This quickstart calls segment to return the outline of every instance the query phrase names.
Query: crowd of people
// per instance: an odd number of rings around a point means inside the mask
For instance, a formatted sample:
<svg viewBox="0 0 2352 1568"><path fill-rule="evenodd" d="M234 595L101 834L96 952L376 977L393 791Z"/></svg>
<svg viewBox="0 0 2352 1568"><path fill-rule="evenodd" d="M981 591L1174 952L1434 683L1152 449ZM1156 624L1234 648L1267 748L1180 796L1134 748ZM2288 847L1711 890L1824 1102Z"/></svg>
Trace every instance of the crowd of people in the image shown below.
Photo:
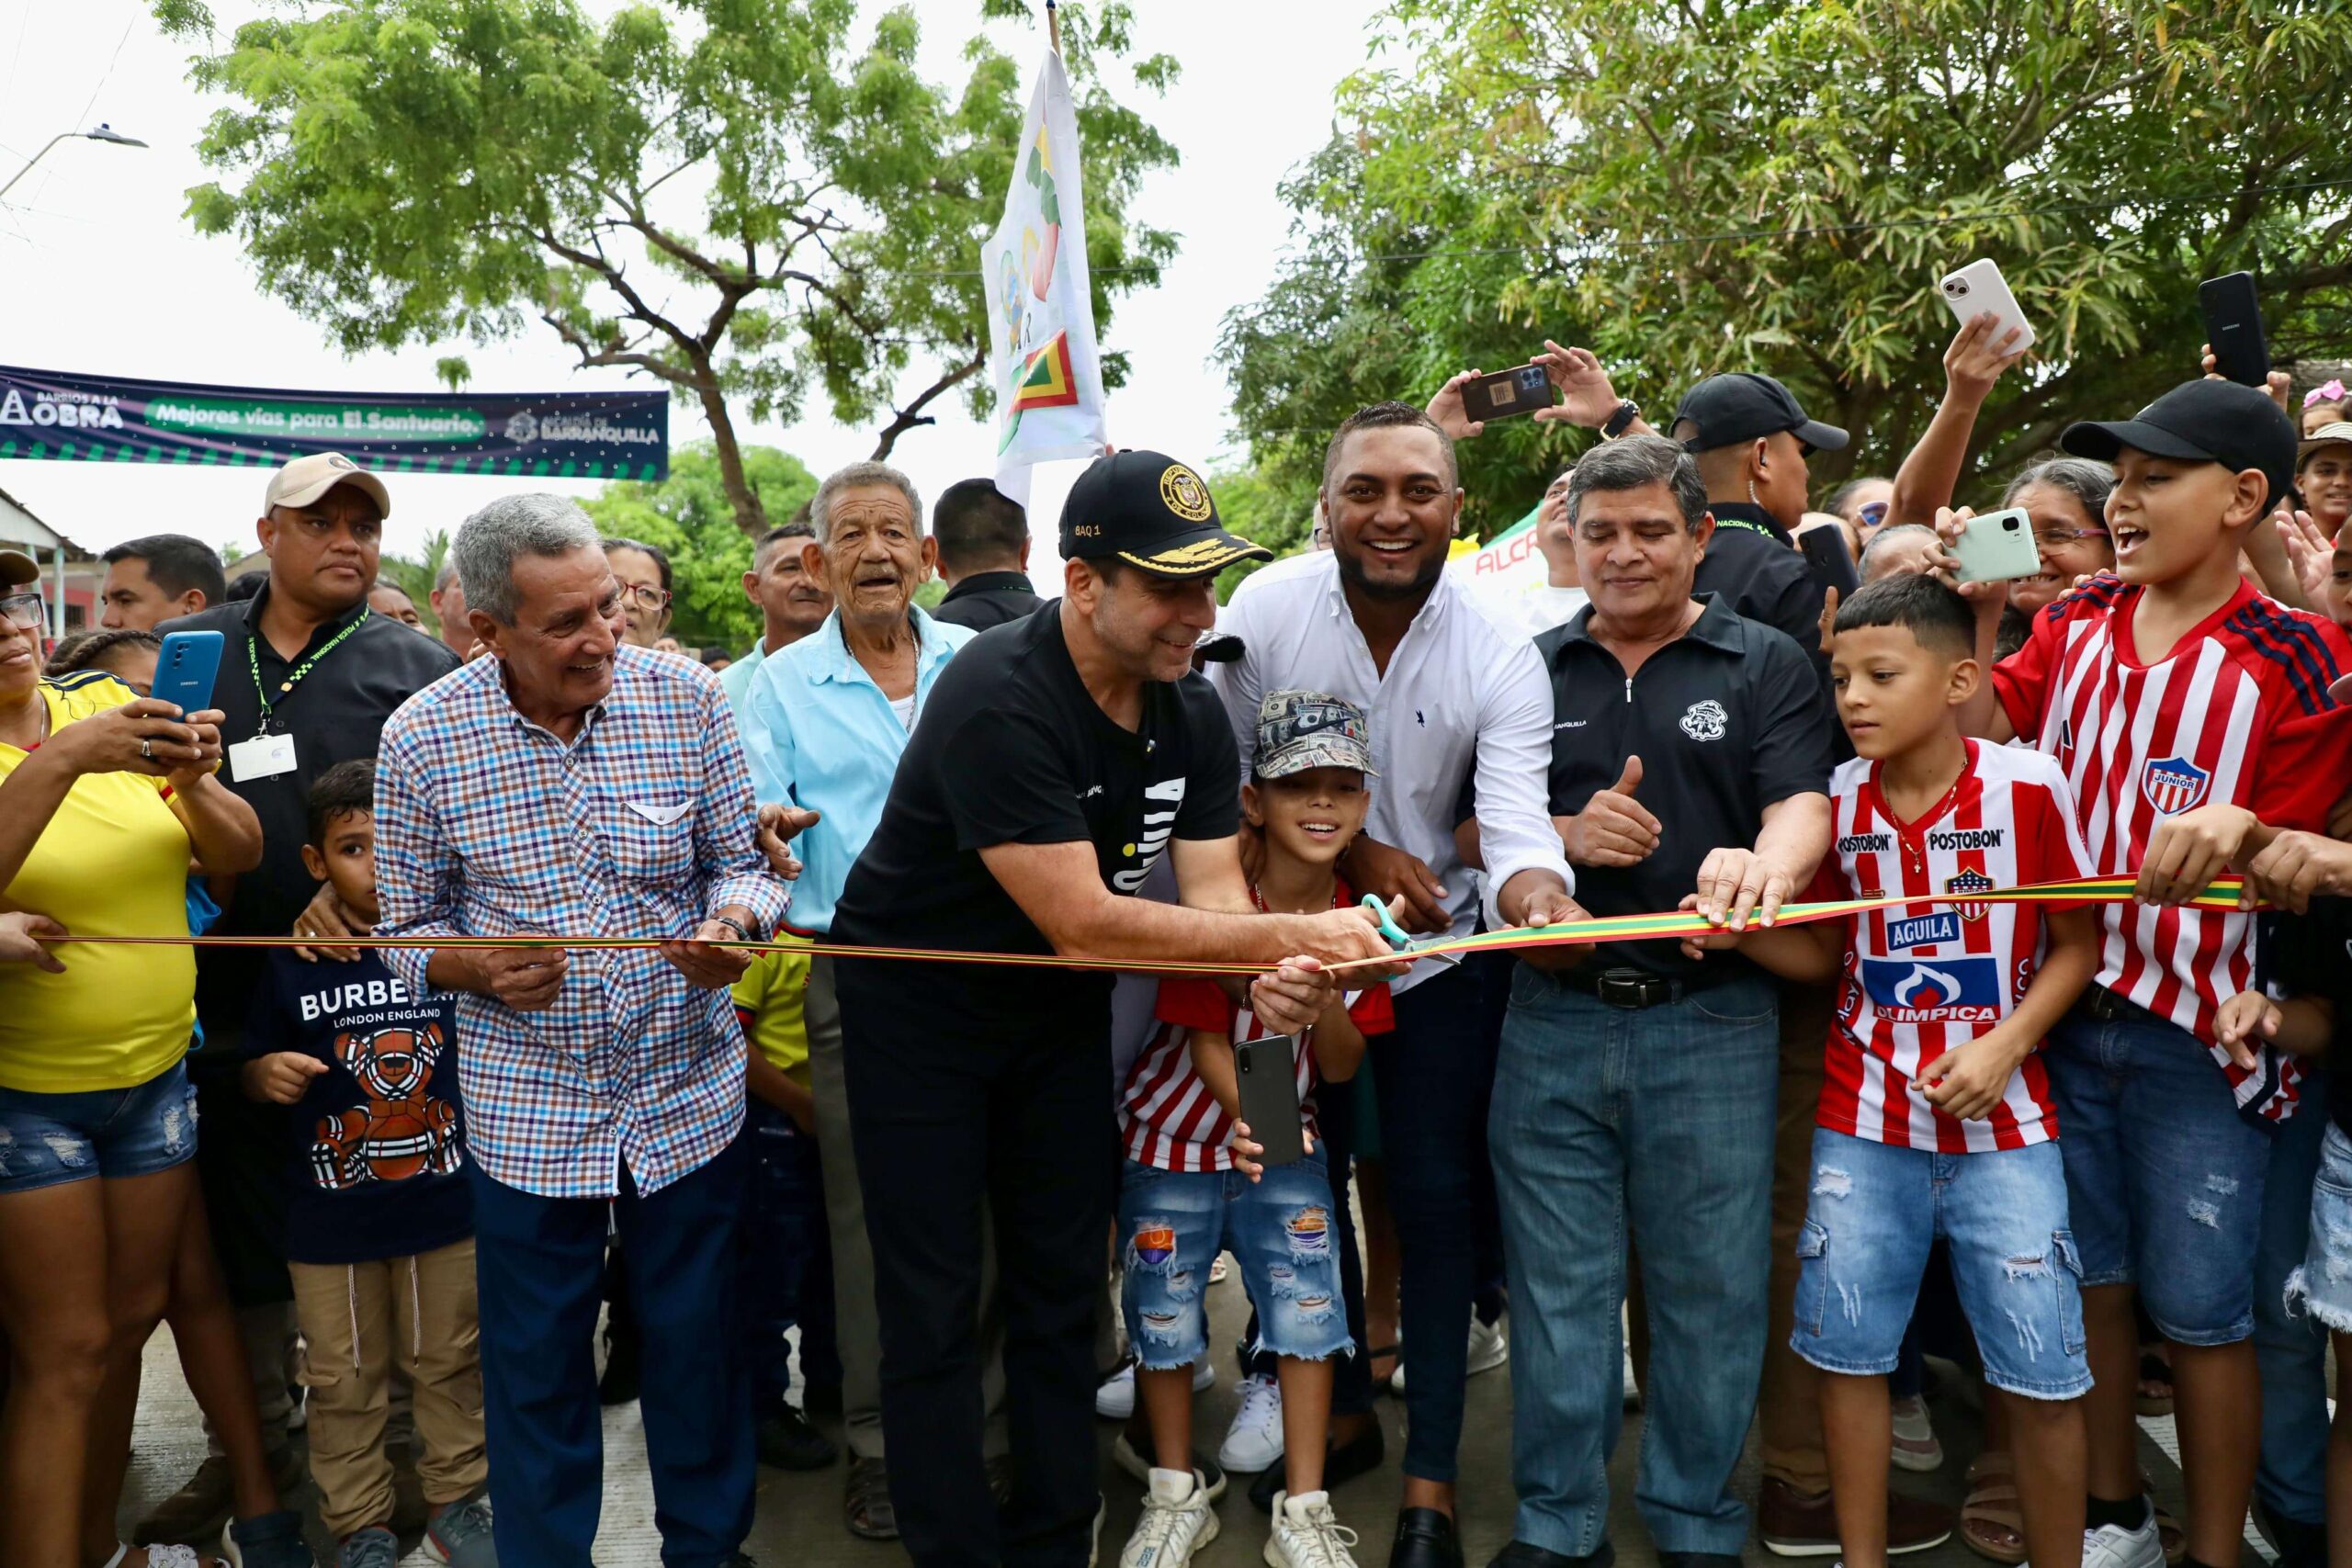
<svg viewBox="0 0 2352 1568"><path fill-rule="evenodd" d="M1510 1367L1512 1536L1493 1568L1608 1568L1608 1460L1634 1403L1645 1420L1634 1506L1669 1568L1724 1568L1747 1544L1868 1568L1951 1538L1994 1562L2229 1568L2250 1509L2291 1568L2352 1560L2352 1386L2331 1430L2327 1337L2352 1335L2352 1072L2331 1073L2351 911L2352 432L2343 390L2192 378L2006 476L1970 475L1977 413L2022 355L1986 315L1952 340L1945 400L1895 472L1815 493L1807 460L1849 442L1764 374L1707 377L1654 426L1587 350L1544 343L1553 420L1596 432L1538 509L1542 581L1498 592L1451 573L1470 378L1351 415L1329 440L1313 547L1215 592L1220 572L1270 553L1228 531L1196 470L1148 449L1092 461L1062 507L1057 594L1032 581L1030 519L985 479L924 501L896 468L853 463L755 543L742 585L763 635L731 661L675 648L671 560L550 494L507 496L466 519L424 607L379 574L390 488L342 456L300 457L268 480L243 597L198 540L158 534L108 550L100 623L54 645L33 561L0 549L0 1548L17 1568L293 1568L314 1562L294 1496L311 1484L340 1568L389 1568L414 1540L455 1568L584 1566L600 1524L603 1404L639 1404L665 1563L742 1563L759 1465L817 1471L845 1460L841 1524L932 1565L1092 1562L1103 1516L1095 1422L1143 1500L1121 1568L1180 1568L1216 1538L1231 1474L1248 1474L1272 1568L1354 1568L1338 1496L1388 1459L1377 1396L1401 1396L1405 1436L1391 1568L1462 1568L1456 1504L1468 1379ZM146 1519L118 1519L145 1346L163 1322L205 1420L210 1455ZM1921 1392L1929 1353L1982 1384L1985 1432L1959 1514L1889 1485L1947 1459ZM1216 1372L1206 1290L1230 1271L1249 1301L1232 1424L1212 1446L1193 1417ZM1668 910L1697 916L1683 936L1419 952L1410 943ZM2022 511L2036 570L1973 581L1964 498ZM171 633L220 634L210 705L191 713L152 694ZM2186 1511L2155 1508L2135 1451L2135 1413L2177 1415ZM1734 1480L1753 1426L1764 1472L1752 1498ZM2005 894L2120 877L2130 895ZM1831 919L1781 920L1793 904L1861 901Z"/></svg>

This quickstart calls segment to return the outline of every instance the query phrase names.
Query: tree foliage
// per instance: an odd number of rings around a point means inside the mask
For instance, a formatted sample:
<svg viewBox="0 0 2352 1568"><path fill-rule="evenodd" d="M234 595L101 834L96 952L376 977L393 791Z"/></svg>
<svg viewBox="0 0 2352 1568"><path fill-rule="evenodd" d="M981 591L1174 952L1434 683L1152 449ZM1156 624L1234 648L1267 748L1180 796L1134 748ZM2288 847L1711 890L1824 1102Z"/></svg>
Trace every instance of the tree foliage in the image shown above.
<svg viewBox="0 0 2352 1568"><path fill-rule="evenodd" d="M191 190L189 213L200 231L236 237L268 289L322 325L345 351L461 339L488 344L543 322L587 367L617 367L659 379L705 415L737 527L755 536L766 520L737 452L737 414L790 423L814 396L843 424L876 423L877 458L951 393L985 411L985 297L974 255L999 215L1026 102L1022 65L978 35L962 51L969 73L959 90L926 80L917 69L917 8L895 6L856 44L856 0L639 0L597 25L576 0L285 0L215 51L204 0L153 0L167 28L206 41L192 79L232 101L214 115L199 151L223 179ZM1107 83L1102 67L1132 52L1128 0L1063 6L1061 32L1085 155L1086 232L1096 324L1107 333L1115 295L1156 283L1176 238L1129 215L1142 175L1175 161L1174 149ZM1176 79L1176 62L1157 54L1128 62L1136 86L1158 94ZM978 0L981 17L1024 17L1025 0ZM1124 357L1105 353L1105 386L1122 383ZM461 380L464 360L448 356L440 372Z"/></svg>
<svg viewBox="0 0 2352 1568"><path fill-rule="evenodd" d="M673 454L669 478L660 482L617 481L582 504L607 537L627 537L656 545L669 557L673 570L672 633L688 647L719 646L740 652L763 632L761 615L743 592L741 575L751 568L753 541L739 528L712 444L696 442ZM797 458L773 447L751 446L741 452L744 471L767 516L780 524L815 495L818 479Z"/></svg>
<svg viewBox="0 0 2352 1568"><path fill-rule="evenodd" d="M441 628L439 619L430 602L430 594L453 541L449 529L435 529L425 536L422 553L414 558L388 554L379 556L379 577L400 587L407 594L429 629L438 636Z"/></svg>
<svg viewBox="0 0 2352 1568"><path fill-rule="evenodd" d="M1310 496L1323 437L1346 412L1381 397L1424 399L1453 371L1523 361L1546 334L1600 353L1620 390L1660 414L1701 375L1762 368L1789 381L1811 413L1856 432L1849 452L1815 459L1816 479L1894 467L1934 411L1952 322L1936 289L1940 276L1975 256L1996 257L2041 339L2021 374L2006 377L1976 430L1979 459L2004 467L2047 445L2072 418L2123 413L2197 369L2197 281L2243 267L2257 275L2276 360L2335 351L2350 326L2352 152L2312 104L2338 101L2352 83L2352 31L2339 0L1395 0L1379 22L1388 62L1351 77L1340 93L1344 132L1300 166L1283 188L1297 214L1295 252L1266 297L1229 316L1220 351L1235 383L1238 423L1276 483ZM1463 449L1465 481L1488 528L1521 514L1583 438L1522 419L1499 423Z"/></svg>

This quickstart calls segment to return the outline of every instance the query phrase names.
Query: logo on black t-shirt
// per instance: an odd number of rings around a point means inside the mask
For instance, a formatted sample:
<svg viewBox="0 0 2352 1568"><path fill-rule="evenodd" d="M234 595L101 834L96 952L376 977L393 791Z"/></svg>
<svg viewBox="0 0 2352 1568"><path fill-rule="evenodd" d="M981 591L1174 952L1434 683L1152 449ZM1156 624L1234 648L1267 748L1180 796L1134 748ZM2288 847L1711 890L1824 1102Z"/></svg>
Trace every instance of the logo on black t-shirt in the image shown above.
<svg viewBox="0 0 2352 1568"><path fill-rule="evenodd" d="M1177 814L1186 792L1186 779L1181 775L1148 786L1145 792L1147 802L1155 805L1164 804L1166 809L1147 809L1143 815L1141 829L1136 839L1122 845L1121 857L1133 863L1129 868L1114 873L1111 879L1114 891L1132 895L1140 889L1171 835Z"/></svg>
<svg viewBox="0 0 2352 1568"><path fill-rule="evenodd" d="M435 1068L444 1048L444 1036L437 1023L416 1028L394 1027L366 1034L345 1032L335 1037L334 1055L353 1075L368 1098L365 1103L320 1119L310 1149L312 1176L320 1189L337 1191L373 1181L396 1181L424 1174L453 1174L460 1168L458 1120L455 1108L431 1092Z"/></svg>

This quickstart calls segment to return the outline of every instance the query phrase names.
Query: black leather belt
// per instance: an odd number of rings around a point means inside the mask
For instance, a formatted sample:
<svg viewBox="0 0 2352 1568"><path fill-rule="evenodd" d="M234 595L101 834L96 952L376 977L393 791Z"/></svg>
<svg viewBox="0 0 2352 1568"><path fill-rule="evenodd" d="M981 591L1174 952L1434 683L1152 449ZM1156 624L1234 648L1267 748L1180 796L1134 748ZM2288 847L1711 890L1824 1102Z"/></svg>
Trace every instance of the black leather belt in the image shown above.
<svg viewBox="0 0 2352 1568"><path fill-rule="evenodd" d="M2092 1018L2100 1021L2141 1021L2170 1023L2170 1021L2104 986L2094 984L2085 989L2077 1005Z"/></svg>
<svg viewBox="0 0 2352 1568"><path fill-rule="evenodd" d="M1674 1002L1708 987L1697 986L1631 967L1620 966L1598 970L1583 967L1557 972L1557 978L1566 987L1593 997L1608 1005L1630 1010L1643 1010Z"/></svg>

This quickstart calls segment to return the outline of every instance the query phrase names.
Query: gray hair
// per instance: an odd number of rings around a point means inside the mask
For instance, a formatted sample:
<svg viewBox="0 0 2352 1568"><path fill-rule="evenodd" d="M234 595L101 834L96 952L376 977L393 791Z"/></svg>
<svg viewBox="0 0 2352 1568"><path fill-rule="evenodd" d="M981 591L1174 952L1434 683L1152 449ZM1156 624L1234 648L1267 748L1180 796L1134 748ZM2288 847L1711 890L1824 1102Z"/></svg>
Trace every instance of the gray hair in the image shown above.
<svg viewBox="0 0 2352 1568"><path fill-rule="evenodd" d="M599 530L582 509L571 499L548 493L523 493L495 500L468 518L459 529L450 550L469 611L486 614L502 626L513 626L518 606L512 571L518 557L553 558L600 547Z"/></svg>
<svg viewBox="0 0 2352 1568"><path fill-rule="evenodd" d="M824 479L809 504L808 523L820 546L828 542L831 512L841 493L849 489L888 486L899 490L906 499L917 536L922 534L924 513L918 491L910 478L899 469L876 461L857 461L836 470Z"/></svg>
<svg viewBox="0 0 2352 1568"><path fill-rule="evenodd" d="M1565 503L1570 524L1579 521L1582 499L1595 491L1619 492L1664 482L1670 488L1689 530L1695 532L1707 513L1706 491L1694 458L1678 442L1653 434L1631 434L1589 448L1571 471Z"/></svg>
<svg viewBox="0 0 2352 1568"><path fill-rule="evenodd" d="M1931 544L1939 544L1939 537L1935 529L1928 525L1915 523L1905 523L1882 527L1865 545L1857 566L1864 582L1870 581L1870 564L1873 556L1889 547L1889 542L1923 536Z"/></svg>
<svg viewBox="0 0 2352 1568"><path fill-rule="evenodd" d="M447 554L436 573L433 585L433 591L436 592L445 592L458 577L458 568L455 555Z"/></svg>

